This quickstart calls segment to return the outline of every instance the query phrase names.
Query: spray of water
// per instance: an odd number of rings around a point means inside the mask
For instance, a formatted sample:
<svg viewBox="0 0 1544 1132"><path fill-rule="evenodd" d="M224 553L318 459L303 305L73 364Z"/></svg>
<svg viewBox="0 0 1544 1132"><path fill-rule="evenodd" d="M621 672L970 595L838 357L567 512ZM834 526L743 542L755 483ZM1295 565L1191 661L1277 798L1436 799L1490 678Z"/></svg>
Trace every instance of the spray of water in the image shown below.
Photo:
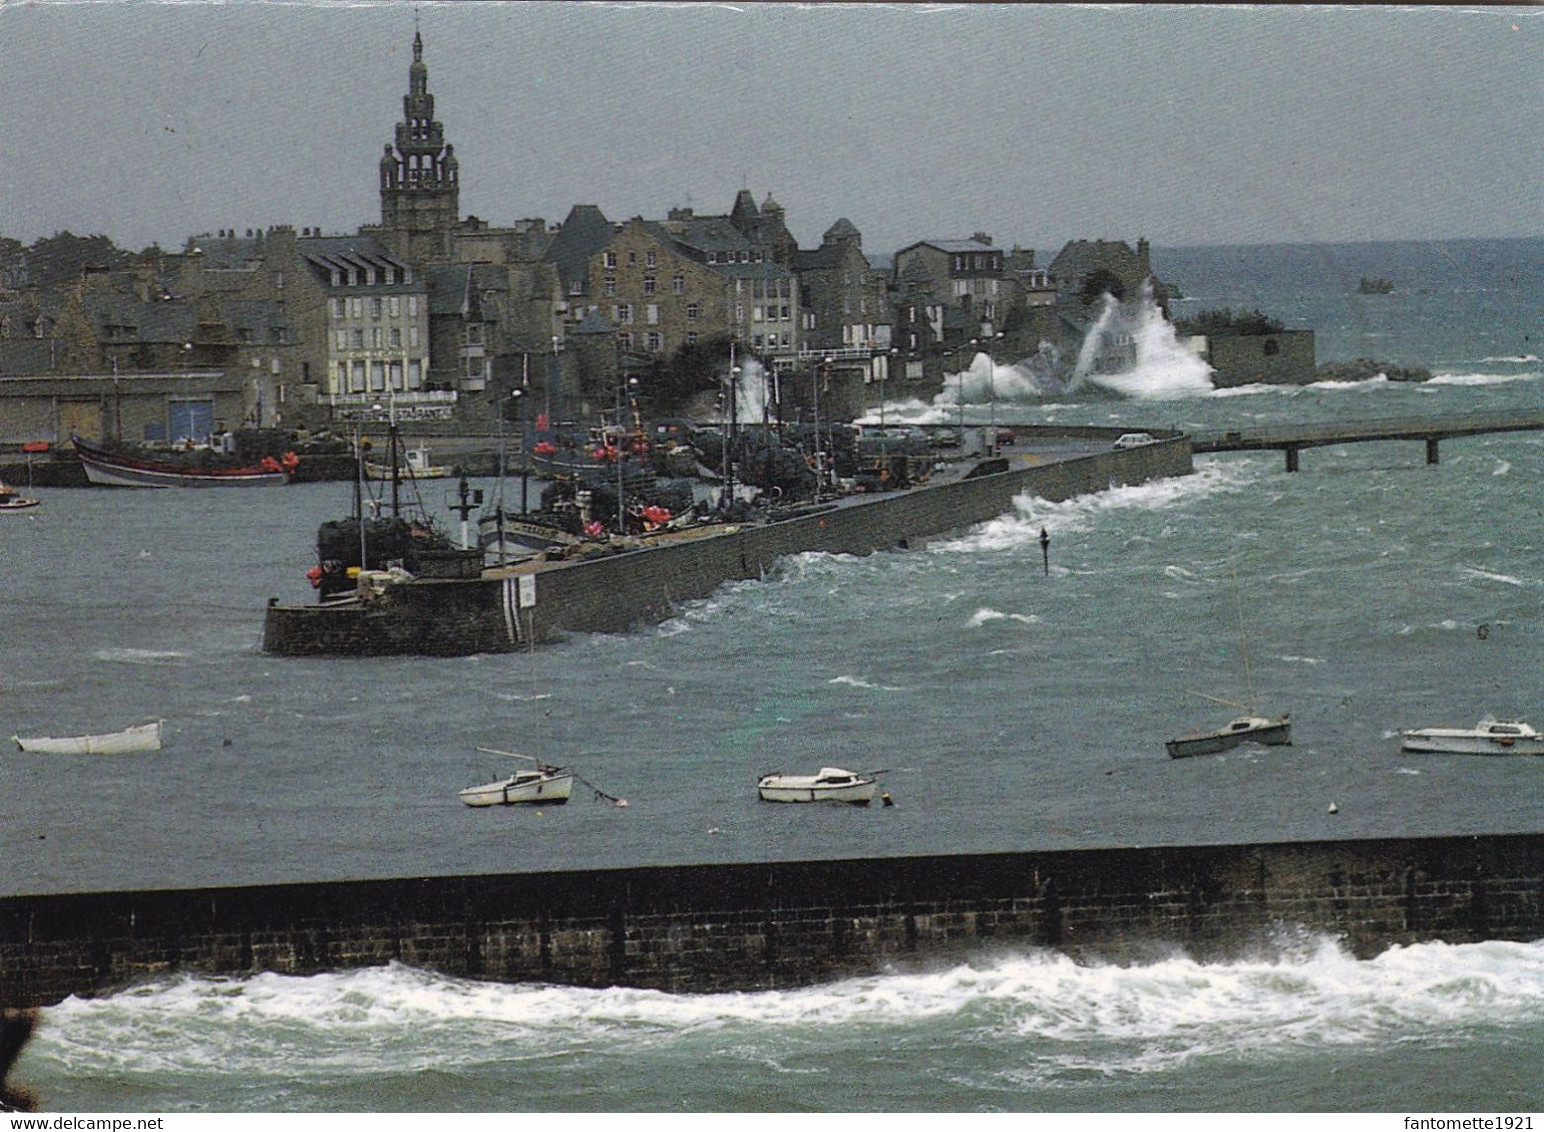
<svg viewBox="0 0 1544 1132"><path fill-rule="evenodd" d="M1178 341L1177 335L1153 297L1150 285L1146 285L1135 304L1123 304L1107 294L1099 317L1085 339L1067 389L1070 394L1089 384L1131 398L1172 399L1207 395L1213 391L1210 366ZM1131 368L1117 373L1096 372L1094 362L1100 346L1107 336L1128 336L1134 348L1135 360Z"/></svg>

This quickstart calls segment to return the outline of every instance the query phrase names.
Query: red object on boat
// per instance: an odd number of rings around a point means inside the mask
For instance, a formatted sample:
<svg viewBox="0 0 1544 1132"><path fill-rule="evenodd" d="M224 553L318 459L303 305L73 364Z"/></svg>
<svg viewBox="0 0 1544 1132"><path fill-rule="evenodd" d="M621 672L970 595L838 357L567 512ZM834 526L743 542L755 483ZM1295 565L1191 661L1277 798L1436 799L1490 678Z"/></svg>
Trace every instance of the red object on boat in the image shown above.
<svg viewBox="0 0 1544 1132"><path fill-rule="evenodd" d="M43 441L34 441L24 442L21 447L22 453L44 453L50 450L50 442L45 440Z"/></svg>

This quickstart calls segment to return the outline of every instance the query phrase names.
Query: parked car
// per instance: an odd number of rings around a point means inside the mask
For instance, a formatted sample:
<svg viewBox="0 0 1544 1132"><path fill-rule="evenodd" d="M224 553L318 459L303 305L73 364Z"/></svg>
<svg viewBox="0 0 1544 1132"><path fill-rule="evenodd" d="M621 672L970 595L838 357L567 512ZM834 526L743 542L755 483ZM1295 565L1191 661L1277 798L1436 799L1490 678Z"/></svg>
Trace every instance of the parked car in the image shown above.
<svg viewBox="0 0 1544 1132"><path fill-rule="evenodd" d="M1155 438L1144 432L1123 434L1114 441L1113 448L1117 450L1128 449L1156 443Z"/></svg>

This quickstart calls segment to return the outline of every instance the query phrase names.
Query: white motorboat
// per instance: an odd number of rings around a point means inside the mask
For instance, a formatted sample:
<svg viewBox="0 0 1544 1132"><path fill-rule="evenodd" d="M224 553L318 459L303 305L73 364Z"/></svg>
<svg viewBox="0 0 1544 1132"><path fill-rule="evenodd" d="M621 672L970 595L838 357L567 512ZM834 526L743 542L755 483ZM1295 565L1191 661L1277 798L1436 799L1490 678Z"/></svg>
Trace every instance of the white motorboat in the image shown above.
<svg viewBox="0 0 1544 1132"><path fill-rule="evenodd" d="M160 750L162 721L158 721L135 726L113 733L60 737L42 737L24 738L18 735L12 737L22 751L36 753L109 755L147 752Z"/></svg>
<svg viewBox="0 0 1544 1132"><path fill-rule="evenodd" d="M1401 750L1412 752L1494 755L1544 755L1544 735L1524 722L1483 719L1472 728L1431 728L1401 731Z"/></svg>
<svg viewBox="0 0 1544 1132"><path fill-rule="evenodd" d="M458 797L468 806L478 807L519 804L564 804L569 800L574 782L574 776L571 770L539 764L533 769L521 770L505 779L461 790Z"/></svg>
<svg viewBox="0 0 1544 1132"><path fill-rule="evenodd" d="M1252 715L1237 718L1214 730L1197 732L1165 743L1170 758L1179 758L1216 753L1235 748L1245 743L1256 743L1264 745L1291 745L1289 716L1284 714L1274 719Z"/></svg>
<svg viewBox="0 0 1544 1132"><path fill-rule="evenodd" d="M757 784L760 800L771 802L835 802L867 806L873 799L877 786L877 779L836 767L823 767L816 775L789 775L778 773L764 775Z"/></svg>

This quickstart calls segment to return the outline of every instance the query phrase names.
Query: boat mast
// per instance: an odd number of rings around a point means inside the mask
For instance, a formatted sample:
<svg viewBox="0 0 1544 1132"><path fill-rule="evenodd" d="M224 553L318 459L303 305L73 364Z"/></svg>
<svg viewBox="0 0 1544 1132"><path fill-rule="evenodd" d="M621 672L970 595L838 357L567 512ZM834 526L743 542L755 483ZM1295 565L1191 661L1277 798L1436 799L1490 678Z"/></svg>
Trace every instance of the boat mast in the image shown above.
<svg viewBox="0 0 1544 1132"><path fill-rule="evenodd" d="M1239 588L1235 563L1232 569L1236 606L1239 628L1240 648L1246 691L1246 701L1249 713L1254 715L1255 705L1245 632L1245 626L1240 588Z"/></svg>

